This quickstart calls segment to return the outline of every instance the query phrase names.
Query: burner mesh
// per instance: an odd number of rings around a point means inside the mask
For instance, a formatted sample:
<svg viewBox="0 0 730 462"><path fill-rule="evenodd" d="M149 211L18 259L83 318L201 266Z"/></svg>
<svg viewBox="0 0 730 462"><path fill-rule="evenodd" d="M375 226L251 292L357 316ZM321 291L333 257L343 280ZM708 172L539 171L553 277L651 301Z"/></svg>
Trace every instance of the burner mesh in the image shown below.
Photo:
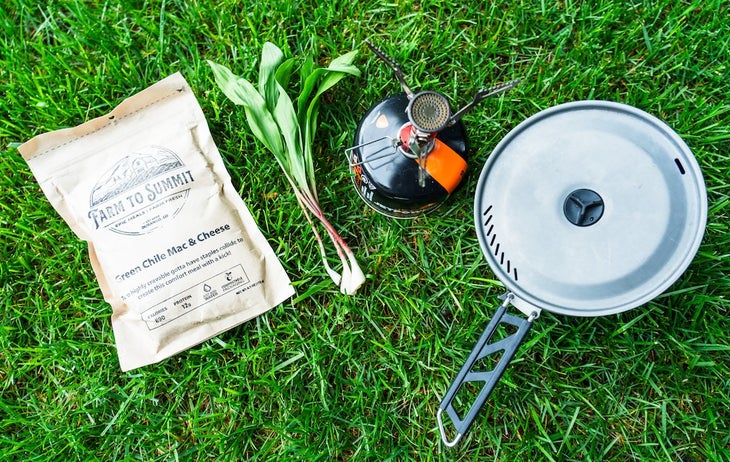
<svg viewBox="0 0 730 462"><path fill-rule="evenodd" d="M441 130L448 123L451 113L447 99L441 94L434 92L422 92L414 96L408 107L408 115L410 120L416 128L422 131L431 133Z"/></svg>

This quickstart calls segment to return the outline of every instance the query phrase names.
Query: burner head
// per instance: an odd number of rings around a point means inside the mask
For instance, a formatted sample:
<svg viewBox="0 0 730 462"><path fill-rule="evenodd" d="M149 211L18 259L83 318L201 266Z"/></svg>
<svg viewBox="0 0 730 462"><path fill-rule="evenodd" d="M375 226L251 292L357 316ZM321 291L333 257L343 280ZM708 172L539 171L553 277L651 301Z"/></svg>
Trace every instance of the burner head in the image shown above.
<svg viewBox="0 0 730 462"><path fill-rule="evenodd" d="M437 132L446 127L451 117L451 110L447 99L442 95L438 93L430 91L425 91L417 94L410 100L406 111L409 119L415 128L423 132L432 133Z"/></svg>

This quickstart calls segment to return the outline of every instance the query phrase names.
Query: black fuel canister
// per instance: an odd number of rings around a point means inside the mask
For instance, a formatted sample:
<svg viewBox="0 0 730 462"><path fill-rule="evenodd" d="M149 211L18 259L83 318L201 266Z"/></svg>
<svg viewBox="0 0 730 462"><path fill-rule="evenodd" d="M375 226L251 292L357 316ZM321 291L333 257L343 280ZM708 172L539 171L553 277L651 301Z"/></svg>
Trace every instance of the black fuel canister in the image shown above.
<svg viewBox="0 0 730 462"><path fill-rule="evenodd" d="M399 93L383 100L373 106L358 125L354 140L354 148L350 150L350 167L356 190L366 204L378 212L394 218L411 218L435 210L455 191L466 173L468 144L463 124L459 121L434 134L434 146L425 158L421 159L409 152L403 133L409 132L411 123L407 113L409 98L405 93Z"/></svg>

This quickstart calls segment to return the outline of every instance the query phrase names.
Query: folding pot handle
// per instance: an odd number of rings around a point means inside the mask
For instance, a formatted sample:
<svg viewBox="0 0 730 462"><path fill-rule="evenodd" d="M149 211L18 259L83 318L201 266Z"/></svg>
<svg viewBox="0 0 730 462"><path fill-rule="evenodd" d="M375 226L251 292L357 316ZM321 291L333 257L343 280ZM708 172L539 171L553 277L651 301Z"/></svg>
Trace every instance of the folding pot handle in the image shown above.
<svg viewBox="0 0 730 462"><path fill-rule="evenodd" d="M506 297L504 302L496 312L468 357L454 381L449 388L440 405L437 414L437 419L442 440L447 447L454 447L468 430L520 345L531 327L533 321L538 315L540 311L535 311L527 319L507 314L507 307L514 296L510 292ZM457 394L466 382L484 382L463 419L457 412L454 406L454 401ZM498 363L490 370L474 370L477 362L490 355L502 353ZM516 332L492 343L490 341L500 324L509 324L517 328ZM447 437L443 419L444 410L455 428L456 435L452 440Z"/></svg>

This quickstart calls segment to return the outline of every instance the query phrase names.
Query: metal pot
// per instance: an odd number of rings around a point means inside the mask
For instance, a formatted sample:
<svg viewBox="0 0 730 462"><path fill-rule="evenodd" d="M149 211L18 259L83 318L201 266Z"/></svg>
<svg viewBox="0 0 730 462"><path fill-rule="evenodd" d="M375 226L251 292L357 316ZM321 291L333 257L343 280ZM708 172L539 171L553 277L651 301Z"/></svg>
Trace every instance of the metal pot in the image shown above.
<svg viewBox="0 0 730 462"><path fill-rule="evenodd" d="M454 446L467 431L541 310L572 316L606 316L639 307L662 293L681 276L696 254L704 233L707 214L706 188L697 162L684 141L662 121L636 108L623 104L601 101L578 101L549 108L520 123L497 145L482 170L475 196L475 224L480 246L493 272L507 288L503 301L442 400L436 417L444 444ZM459 415L453 402L460 389L468 383L480 390L464 415ZM515 332L494 343L490 340L500 324L511 325ZM493 368L484 371L484 357L501 355ZM526 317L506 313L511 305ZM448 416L454 430L447 431L444 413Z"/></svg>

